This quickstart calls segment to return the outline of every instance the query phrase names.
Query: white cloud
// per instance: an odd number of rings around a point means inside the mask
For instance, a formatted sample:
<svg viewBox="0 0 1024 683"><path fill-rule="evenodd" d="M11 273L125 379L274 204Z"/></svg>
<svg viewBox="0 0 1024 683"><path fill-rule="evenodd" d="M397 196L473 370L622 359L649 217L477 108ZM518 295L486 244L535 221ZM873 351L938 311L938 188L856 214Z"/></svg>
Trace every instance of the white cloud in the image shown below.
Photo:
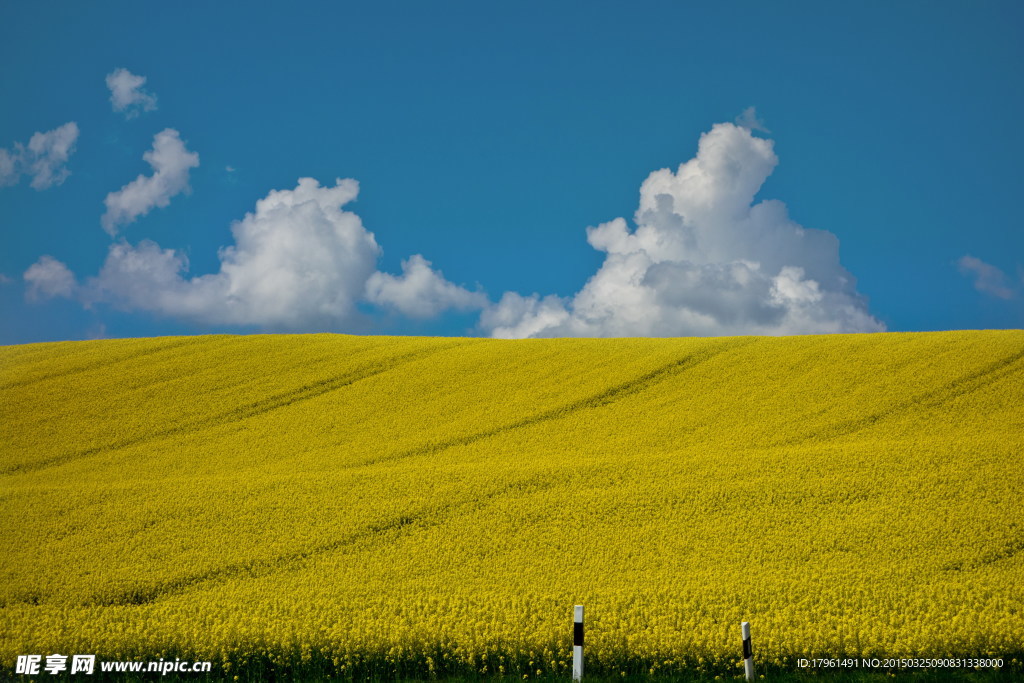
<svg viewBox="0 0 1024 683"><path fill-rule="evenodd" d="M381 272L374 272L366 283L366 300L381 306L391 307L408 316L418 318L434 317L448 309L468 310L484 308L488 302L486 295L479 291L471 292L444 279L443 274L430 268L431 263L418 254L402 262L403 275L396 276Z"/></svg>
<svg viewBox="0 0 1024 683"><path fill-rule="evenodd" d="M885 327L868 312L865 301L856 291L854 277L839 263L837 238L828 232L803 228L791 220L783 203L773 200L752 203L755 195L777 163L771 141L753 137L749 129L723 122L701 137L697 156L673 172L668 169L652 172L642 185L633 232L622 217L587 230L588 243L607 254L602 265L579 292L568 298L508 293L481 315L480 326L497 337L563 336L696 336L884 331Z"/></svg>
<svg viewBox="0 0 1024 683"><path fill-rule="evenodd" d="M416 317L429 317L450 308L481 308L488 302L484 293L470 292L447 281L419 254L403 262L403 274L399 277L375 271L381 248L356 214L341 208L358 197L358 182L338 179L333 187L323 187L313 178L301 178L294 190L275 190L256 203L256 210L231 226L234 243L219 250L219 272L189 277L189 263L185 254L146 239L134 246L121 239L111 245L100 272L79 287L65 265L45 256L25 276L33 282L32 299L50 296L74 296L88 307L106 303L125 311L143 311L202 324L256 326L278 330L343 330L362 317L357 305L362 301L390 307Z"/></svg>
<svg viewBox="0 0 1024 683"><path fill-rule="evenodd" d="M91 302L103 301L128 310L145 310L164 315L211 324L257 325L286 329L335 325L350 321L356 314L355 306L373 269L380 250L372 234L365 229L357 215L340 208L357 197L358 185L354 180L339 180L334 187L322 187L314 179L302 178L294 190L274 191L256 203L256 210L231 226L235 244L219 250L220 268L218 273L187 278L188 259L182 254L145 240L136 247L123 242L112 245L102 270L87 284Z"/></svg>
<svg viewBox="0 0 1024 683"><path fill-rule="evenodd" d="M0 187L13 185L17 183L21 174L17 169L18 157L5 149L0 148Z"/></svg>
<svg viewBox="0 0 1024 683"><path fill-rule="evenodd" d="M146 215L153 207L167 207L172 197L189 190L189 169L199 166L199 154L187 150L177 130L165 129L154 137L153 148L144 154L143 158L152 168L154 172L151 176L140 175L118 191L109 193L105 199L106 211L101 218L102 227L112 236L116 234L118 226L133 222L140 216Z"/></svg>
<svg viewBox="0 0 1024 683"><path fill-rule="evenodd" d="M36 133L31 137L26 153L23 157L25 172L32 176L31 186L35 189L39 190L62 184L71 173L65 165L73 151L79 132L76 122L71 122L46 133Z"/></svg>
<svg viewBox="0 0 1024 683"><path fill-rule="evenodd" d="M755 107L751 106L745 109L740 115L736 117L735 122L738 126L752 131L756 130L765 133L770 133L771 131L767 129L763 121L757 115Z"/></svg>
<svg viewBox="0 0 1024 683"><path fill-rule="evenodd" d="M958 268L962 274L973 277L975 289L983 293L1003 299L1012 299L1015 295L1015 291L1009 286L1007 277L1003 271L996 267L970 255L965 255L957 261Z"/></svg>
<svg viewBox="0 0 1024 683"><path fill-rule="evenodd" d="M79 132L76 122L70 122L48 132L37 132L31 137L27 146L15 142L13 152L0 148L0 186L7 186L17 184L23 174L31 176L30 186L38 191L62 184L71 173L66 165L70 157L74 152Z"/></svg>
<svg viewBox="0 0 1024 683"><path fill-rule="evenodd" d="M26 297L31 301L36 301L56 297L70 298L74 296L78 287L75 277L65 264L48 255L44 255L35 263L27 269L23 276L27 284Z"/></svg>
<svg viewBox="0 0 1024 683"><path fill-rule="evenodd" d="M526 298L514 292L506 292L497 305L486 308L481 315L481 327L492 331L493 336L504 338L522 338L540 336L548 330L563 329L572 322L566 305L567 301L552 294L542 298L535 294Z"/></svg>
<svg viewBox="0 0 1024 683"><path fill-rule="evenodd" d="M106 76L106 84L111 93L110 98L114 111L123 112L128 119L134 118L144 111L151 111L157 109L156 96L142 89L147 79L145 77L133 74L125 68L118 68Z"/></svg>

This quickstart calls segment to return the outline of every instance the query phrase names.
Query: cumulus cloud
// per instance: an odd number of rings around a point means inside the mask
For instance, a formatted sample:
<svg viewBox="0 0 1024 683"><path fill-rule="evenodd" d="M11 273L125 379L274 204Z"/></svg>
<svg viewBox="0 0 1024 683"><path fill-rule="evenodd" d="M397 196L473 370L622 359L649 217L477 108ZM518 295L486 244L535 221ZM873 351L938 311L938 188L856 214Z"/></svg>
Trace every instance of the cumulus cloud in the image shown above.
<svg viewBox="0 0 1024 683"><path fill-rule="evenodd" d="M190 277L187 255L145 239L136 246L120 240L111 245L100 272L80 286L64 264L45 256L25 274L33 300L56 296L73 296L89 307L105 303L125 311L143 311L203 324L258 326L270 329L291 330L343 329L359 318L358 304L368 300L420 318L435 315L449 308L483 307L487 298L481 293L469 292L445 280L421 255L405 260L401 277L375 271L381 250L372 233L365 229L358 215L341 208L358 196L358 182L338 179L333 187L323 187L313 178L302 178L294 189L273 191L257 202L254 211L232 225L233 244L219 250L220 269L215 273Z"/></svg>
<svg viewBox="0 0 1024 683"><path fill-rule="evenodd" d="M49 255L44 255L35 263L27 269L23 276L27 284L26 296L31 302L55 297L71 298L75 295L78 287L75 277L68 267L63 263Z"/></svg>
<svg viewBox="0 0 1024 683"><path fill-rule="evenodd" d="M975 290L1002 299L1012 299L1016 292L1009 286L1009 279L1002 270L971 255L966 255L957 260L957 266L962 274L973 278Z"/></svg>
<svg viewBox="0 0 1024 683"><path fill-rule="evenodd" d="M402 276L396 276L381 272L374 272L367 281L366 292L368 301L383 306L392 308L410 317L423 318L434 317L446 309L469 310L484 308L488 302L486 295L478 291L469 291L446 280L441 272L433 270L430 262L417 254L402 263Z"/></svg>
<svg viewBox="0 0 1024 683"><path fill-rule="evenodd" d="M30 139L27 146L16 142L12 151L0 148L0 186L16 185L23 174L31 177L30 186L38 191L63 183L71 173L66 165L70 157L74 153L79 131L76 122L70 122L48 132L36 132Z"/></svg>
<svg viewBox="0 0 1024 683"><path fill-rule="evenodd" d="M144 111L151 111L157 109L156 96L142 89L147 79L145 77L133 74L125 68L117 68L106 76L106 84L111 93L110 100L114 111L123 112L126 118L130 119L137 116Z"/></svg>
<svg viewBox="0 0 1024 683"><path fill-rule="evenodd" d="M722 122L701 137L696 157L680 166L675 173L667 168L651 173L642 185L633 231L622 217L586 230L589 245L607 254L601 267L572 298L508 293L482 313L480 327L497 337L570 336L695 336L856 332L882 331L885 325L869 314L865 301L856 291L854 277L839 263L837 238L829 232L804 228L790 219L784 204L773 199L754 203L754 196L777 163L771 141L753 137L747 127Z"/></svg>
<svg viewBox="0 0 1024 683"><path fill-rule="evenodd" d="M291 329L312 326L329 326L351 320L380 251L373 235L364 228L358 216L340 208L357 197L358 185L354 180L338 180L334 187L321 187L315 179L302 178L294 190L273 191L257 202L255 211L232 225L234 244L219 250L220 272L187 278L189 263L185 255L147 240L135 247L122 241L111 246L101 272L87 283L90 302L106 302L127 310L142 310L208 324L260 325L274 328Z"/></svg>
<svg viewBox="0 0 1024 683"><path fill-rule="evenodd" d="M143 154L143 159L154 169L151 176L140 175L118 191L109 193L104 201L106 211L101 218L102 228L113 237L119 226L133 222L139 217L145 215L154 207L164 208L169 205L170 199L178 194L189 190L189 169L200 166L198 153L188 151L177 130L166 129L155 135L152 149Z"/></svg>

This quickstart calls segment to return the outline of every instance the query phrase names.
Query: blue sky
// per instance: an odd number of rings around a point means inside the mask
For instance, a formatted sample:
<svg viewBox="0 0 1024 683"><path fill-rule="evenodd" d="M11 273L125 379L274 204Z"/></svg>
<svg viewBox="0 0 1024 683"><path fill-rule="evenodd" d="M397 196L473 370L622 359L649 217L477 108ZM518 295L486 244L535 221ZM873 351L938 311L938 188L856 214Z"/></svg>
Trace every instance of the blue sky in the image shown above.
<svg viewBox="0 0 1024 683"><path fill-rule="evenodd" d="M375 3L38 3L0 6L0 228L1 343L219 332L331 331L376 334L532 336L663 336L1024 327L1024 237L1018 204L1022 193L1024 6L1015 2L713 3L647 2Z"/></svg>

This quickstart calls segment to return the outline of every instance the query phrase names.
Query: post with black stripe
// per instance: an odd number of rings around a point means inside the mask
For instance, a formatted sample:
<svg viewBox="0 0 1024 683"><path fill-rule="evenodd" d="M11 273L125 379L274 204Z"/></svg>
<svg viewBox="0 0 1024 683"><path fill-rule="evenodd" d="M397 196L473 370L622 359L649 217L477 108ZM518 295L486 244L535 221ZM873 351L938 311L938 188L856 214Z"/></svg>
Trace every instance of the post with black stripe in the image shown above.
<svg viewBox="0 0 1024 683"><path fill-rule="evenodd" d="M573 680L578 681L582 679L583 673L583 644L584 632L583 619L584 607L577 604L574 608L573 654Z"/></svg>
<svg viewBox="0 0 1024 683"><path fill-rule="evenodd" d="M748 681L754 681L754 674L752 654L752 649L749 622L744 621L741 625L742 635L743 661L744 659L745 679Z"/></svg>

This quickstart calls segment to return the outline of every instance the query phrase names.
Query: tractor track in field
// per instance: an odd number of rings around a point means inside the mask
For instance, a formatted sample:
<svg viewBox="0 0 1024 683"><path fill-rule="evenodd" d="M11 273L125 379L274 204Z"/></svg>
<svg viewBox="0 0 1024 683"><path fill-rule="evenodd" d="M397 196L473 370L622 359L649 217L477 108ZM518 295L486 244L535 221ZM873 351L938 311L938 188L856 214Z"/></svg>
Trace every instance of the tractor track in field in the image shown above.
<svg viewBox="0 0 1024 683"><path fill-rule="evenodd" d="M773 443L768 447L782 447L799 445L811 441L827 441L843 437L871 427L880 422L895 418L919 408L935 408L962 396L987 387L1018 370L1015 366L1024 358L1024 348L1015 352L945 384L941 387L927 391L919 395L863 417L847 420L819 428L812 433Z"/></svg>
<svg viewBox="0 0 1024 683"><path fill-rule="evenodd" d="M689 354L633 379L619 384L589 397L547 410L513 422L477 432L423 445L366 462L354 463L351 467L361 467L439 452L455 447L467 445L502 434L546 422L565 418L581 411L603 407L646 390L666 380L701 364L723 353L745 347L757 341L752 338L741 342L731 342L715 349L708 349Z"/></svg>
<svg viewBox="0 0 1024 683"><path fill-rule="evenodd" d="M106 368L166 351L173 350L196 343L194 336L174 341L157 345L116 358L96 362L62 371L14 381L9 383L0 385L0 391L21 388L37 383Z"/></svg>
<svg viewBox="0 0 1024 683"><path fill-rule="evenodd" d="M452 348L480 342L460 340L459 342L418 350L366 365L320 381L312 383L197 420L182 423L161 430L119 440L40 461L16 465L0 470L0 475L7 475L32 472L98 455L181 434L225 425L263 415L274 410L312 399L393 370L400 366Z"/></svg>
<svg viewBox="0 0 1024 683"><path fill-rule="evenodd" d="M507 483L497 489L450 503L430 506L398 515L386 520L366 525L340 538L278 555L274 557L244 562L238 562L179 577L147 586L143 585L95 596L87 603L101 606L144 605L168 597L239 578L258 579L284 572L300 571L319 558L336 551L355 546L362 541L393 534L399 534L412 529L426 529L442 525L463 510L487 505L510 496L527 496L552 488L556 485L557 478L534 475Z"/></svg>

